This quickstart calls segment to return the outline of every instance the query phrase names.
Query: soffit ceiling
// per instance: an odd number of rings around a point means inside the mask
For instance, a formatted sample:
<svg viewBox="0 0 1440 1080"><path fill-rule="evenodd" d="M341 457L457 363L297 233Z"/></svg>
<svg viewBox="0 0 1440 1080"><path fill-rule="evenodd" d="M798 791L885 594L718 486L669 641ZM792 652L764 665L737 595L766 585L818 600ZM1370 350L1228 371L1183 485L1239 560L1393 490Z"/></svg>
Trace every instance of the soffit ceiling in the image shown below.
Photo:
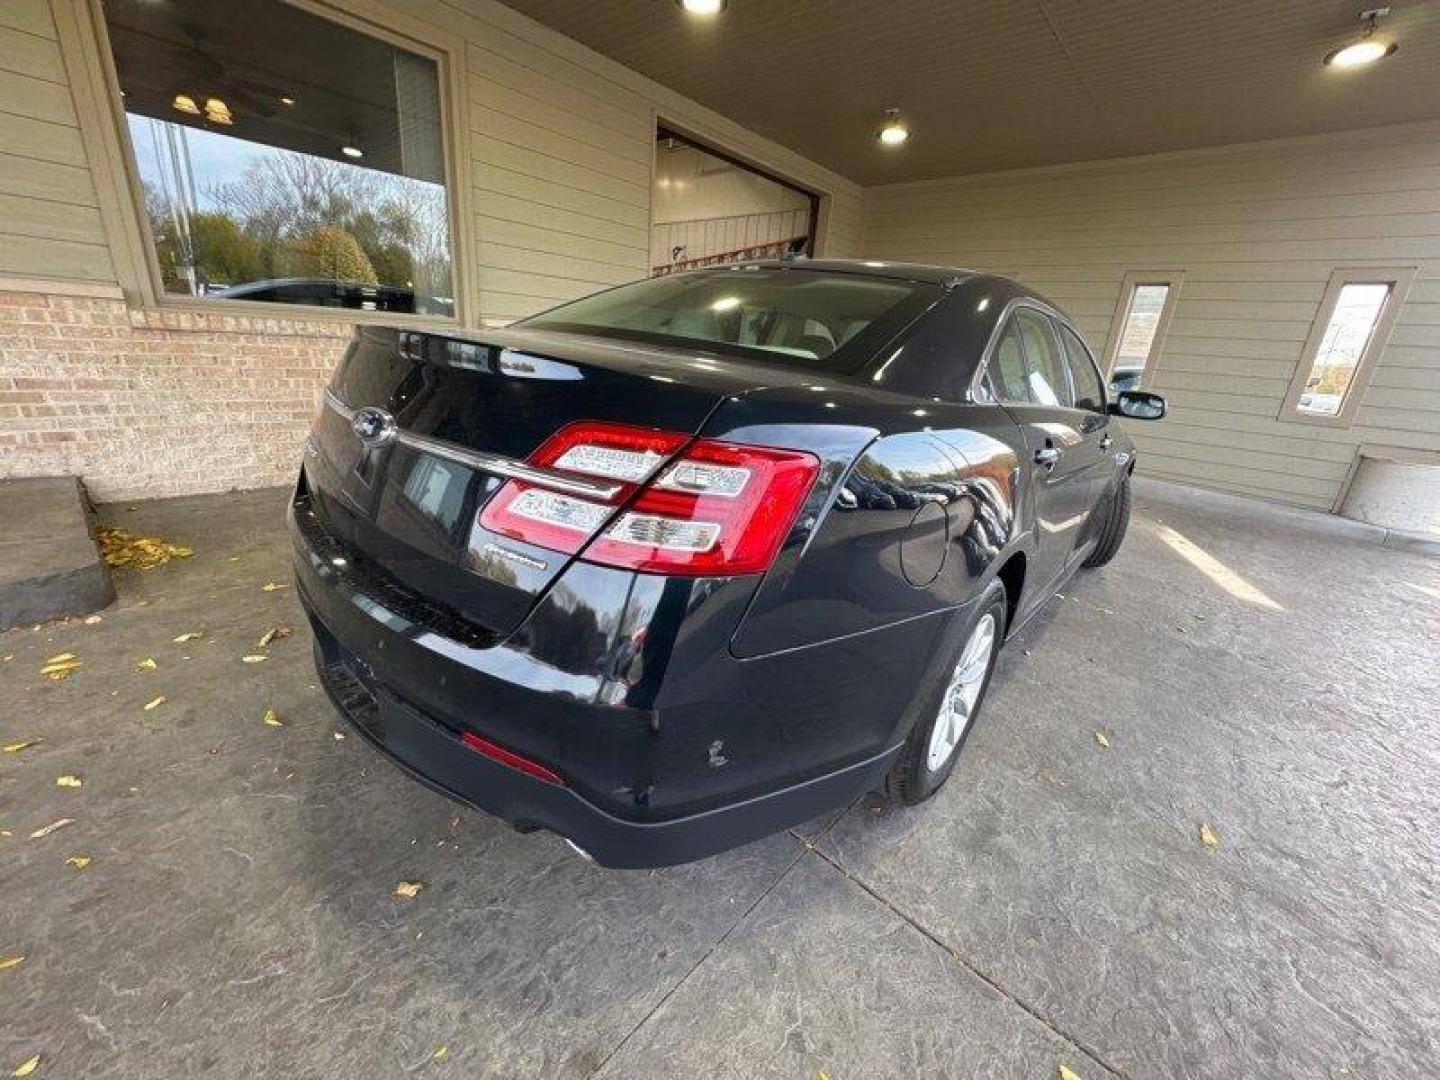
<svg viewBox="0 0 1440 1080"><path fill-rule="evenodd" d="M1322 67L1323 55L1357 36L1363 0L868 0L730 0L725 12L710 20L689 16L672 0L506 0L507 5L855 181L873 184L1192 148L1394 123L1440 118L1440 2L1428 0L1393 3L1380 33L1401 43L1398 52L1370 68L1346 72ZM873 136L886 107L900 107L913 136L898 152L882 149Z"/></svg>

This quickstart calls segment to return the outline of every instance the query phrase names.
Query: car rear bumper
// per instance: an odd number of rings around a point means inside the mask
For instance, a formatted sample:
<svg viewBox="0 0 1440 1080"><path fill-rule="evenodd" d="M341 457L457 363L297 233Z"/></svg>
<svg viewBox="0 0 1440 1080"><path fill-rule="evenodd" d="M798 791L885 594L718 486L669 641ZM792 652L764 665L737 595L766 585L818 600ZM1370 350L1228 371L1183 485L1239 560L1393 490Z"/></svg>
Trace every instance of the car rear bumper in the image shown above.
<svg viewBox="0 0 1440 1080"><path fill-rule="evenodd" d="M795 746L773 745L770 754L796 775L756 792L754 783L729 795L709 796L701 809L630 816L598 804L585 783L568 782L580 775L602 794L639 786L638 775L665 784L667 758L644 749L653 718L649 710L586 700L543 659L502 642L483 647L459 642L419 623L417 612L399 613L392 597L368 589L332 565L336 559L316 550L301 528L293 528L298 591L315 633L317 666L323 686L340 712L376 747L422 782L462 802L495 815L523 829L542 828L563 836L604 866L653 867L692 861L801 823L843 805L877 784L900 748L887 731L878 748L852 755L838 766L807 769ZM568 781L558 785L508 766L468 747L461 736L471 731L550 767ZM777 724L772 705L742 701L743 693L716 706L732 716L731 730ZM545 743L528 741L563 730L567 747L590 739L570 760L536 749ZM755 667L755 679L767 682L765 670ZM737 752L728 745L710 757ZM663 751L667 739L650 737ZM705 771L723 778L725 768Z"/></svg>
<svg viewBox="0 0 1440 1080"><path fill-rule="evenodd" d="M467 749L456 733L357 673L364 666L317 622L316 660L322 683L336 708L379 750L421 782L465 804L497 816L522 829L541 828L560 834L601 865L618 868L639 868L672 865L706 857L810 819L843 804L876 783L893 758L894 751L785 789L684 817L658 822L629 821L609 814L570 789L543 781Z"/></svg>

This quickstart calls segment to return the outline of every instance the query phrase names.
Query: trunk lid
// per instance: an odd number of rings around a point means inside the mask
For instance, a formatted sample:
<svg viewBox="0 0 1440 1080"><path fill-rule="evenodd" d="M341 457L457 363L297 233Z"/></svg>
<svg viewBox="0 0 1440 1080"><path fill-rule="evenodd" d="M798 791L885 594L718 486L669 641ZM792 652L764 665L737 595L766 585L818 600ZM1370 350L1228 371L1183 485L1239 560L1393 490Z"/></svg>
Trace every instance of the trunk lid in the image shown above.
<svg viewBox="0 0 1440 1080"><path fill-rule="evenodd" d="M307 449L306 483L325 524L362 567L498 638L514 629L573 557L499 536L479 525L479 510L506 480L485 463L486 454L522 461L559 429L578 420L607 421L694 435L721 400L761 386L805 382L804 374L698 350L676 351L580 335L515 329L488 331L474 338L382 328L360 328L328 391ZM405 438L379 444L362 442L352 423L358 410L384 409L400 432L434 441L424 448Z"/></svg>

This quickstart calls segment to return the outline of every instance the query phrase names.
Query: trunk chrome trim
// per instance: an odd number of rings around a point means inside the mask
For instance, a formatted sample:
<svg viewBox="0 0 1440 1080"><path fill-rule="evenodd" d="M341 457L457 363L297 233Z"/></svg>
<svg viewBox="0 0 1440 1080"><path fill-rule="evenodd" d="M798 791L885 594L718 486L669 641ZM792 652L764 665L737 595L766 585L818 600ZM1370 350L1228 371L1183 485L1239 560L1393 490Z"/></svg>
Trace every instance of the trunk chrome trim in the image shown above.
<svg viewBox="0 0 1440 1080"><path fill-rule="evenodd" d="M499 476L522 481L565 493L609 502L624 490L625 485L617 482L591 479L579 475L532 464L496 454L473 450L442 440L402 429L396 431L395 442L412 450L448 460ZM325 404L345 420L353 421L357 411L346 403L328 387L325 391Z"/></svg>

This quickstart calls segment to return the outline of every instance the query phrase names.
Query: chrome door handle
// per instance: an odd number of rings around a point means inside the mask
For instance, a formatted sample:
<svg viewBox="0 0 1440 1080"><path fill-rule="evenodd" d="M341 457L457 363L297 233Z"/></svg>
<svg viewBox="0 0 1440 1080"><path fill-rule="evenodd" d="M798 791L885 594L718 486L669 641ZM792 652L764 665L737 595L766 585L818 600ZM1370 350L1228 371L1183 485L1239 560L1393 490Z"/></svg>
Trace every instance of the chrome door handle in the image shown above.
<svg viewBox="0 0 1440 1080"><path fill-rule="evenodd" d="M1034 451L1034 462L1049 471L1053 470L1061 455L1061 449L1048 445Z"/></svg>
<svg viewBox="0 0 1440 1080"><path fill-rule="evenodd" d="M1113 437L1108 433L1106 433L1099 442L1099 447L1102 451L1108 451L1113 443Z"/></svg>

